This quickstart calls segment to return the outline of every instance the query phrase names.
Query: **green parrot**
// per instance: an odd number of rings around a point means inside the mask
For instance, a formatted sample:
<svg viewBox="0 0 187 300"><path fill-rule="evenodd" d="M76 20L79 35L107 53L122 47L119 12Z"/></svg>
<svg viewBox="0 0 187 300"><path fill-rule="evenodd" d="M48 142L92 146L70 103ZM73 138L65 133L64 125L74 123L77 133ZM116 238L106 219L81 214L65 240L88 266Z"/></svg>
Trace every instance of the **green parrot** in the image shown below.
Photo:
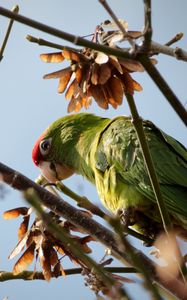
<svg viewBox="0 0 187 300"><path fill-rule="evenodd" d="M54 183L60 180L66 179L75 173L80 174L96 186L99 197L106 208L113 213L119 215L126 226L130 226L140 233L153 238L163 229L162 224L154 193L152 189L149 177L147 173L136 132L130 117L120 116L113 119L99 117L91 114L81 113L60 118L47 128L37 141L34 146L32 153L32 158L35 164L40 168L43 175L50 182ZM143 126L160 185L161 191L168 211L174 227L183 238L187 240L187 151L183 145L159 129L151 121L143 121Z"/></svg>

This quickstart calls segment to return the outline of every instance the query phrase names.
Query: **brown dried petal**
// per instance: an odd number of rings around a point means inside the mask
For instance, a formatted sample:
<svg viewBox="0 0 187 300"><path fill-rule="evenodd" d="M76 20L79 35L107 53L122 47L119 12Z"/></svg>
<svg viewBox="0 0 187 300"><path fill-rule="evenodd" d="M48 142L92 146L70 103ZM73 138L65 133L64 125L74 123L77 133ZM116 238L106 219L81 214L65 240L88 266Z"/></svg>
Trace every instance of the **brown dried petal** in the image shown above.
<svg viewBox="0 0 187 300"><path fill-rule="evenodd" d="M79 99L75 99L77 100L75 104L75 112L79 112L81 109L83 105L82 106L82 101L79 100Z"/></svg>
<svg viewBox="0 0 187 300"><path fill-rule="evenodd" d="M50 250L50 262L52 266L54 266L59 262L57 253L53 247L51 247Z"/></svg>
<svg viewBox="0 0 187 300"><path fill-rule="evenodd" d="M69 86L66 92L65 97L68 101L69 100L74 96L77 95L78 91L78 84L76 79L73 80L73 81Z"/></svg>
<svg viewBox="0 0 187 300"><path fill-rule="evenodd" d="M98 84L98 80L99 74L98 75L99 71L99 65L97 63L93 63L92 67L91 82L92 84L97 85Z"/></svg>
<svg viewBox="0 0 187 300"><path fill-rule="evenodd" d="M54 267L53 271L53 275L56 277L59 277L61 275L61 273L63 276L65 274L65 271L63 274L62 273L61 271L61 267L62 269L59 259L58 261Z"/></svg>
<svg viewBox="0 0 187 300"><path fill-rule="evenodd" d="M98 83L102 85L106 83L111 76L111 70L109 66L109 64L103 64L100 66L99 73L99 78Z"/></svg>
<svg viewBox="0 0 187 300"><path fill-rule="evenodd" d="M48 74L47 74L42 77L45 79L60 78L66 76L68 76L69 74L70 78L73 71L73 67L72 66L65 68Z"/></svg>
<svg viewBox="0 0 187 300"><path fill-rule="evenodd" d="M140 62L133 60L129 59L125 59L123 60L119 59L119 63L129 71L132 72L142 72L144 71L144 67L142 66Z"/></svg>
<svg viewBox="0 0 187 300"><path fill-rule="evenodd" d="M100 107L104 109L108 109L108 104L106 98L106 94L105 96L104 89L99 85L95 86L91 85L89 89L90 92L97 103Z"/></svg>
<svg viewBox="0 0 187 300"><path fill-rule="evenodd" d="M42 268L43 273L45 280L49 281L50 280L52 275L51 272L51 271L50 254L51 250L48 244L44 242L43 242L40 248L39 249L39 254L40 264Z"/></svg>
<svg viewBox="0 0 187 300"><path fill-rule="evenodd" d="M27 240L29 239L32 234L30 231L25 234L25 235L18 243L9 256L8 259L12 259L13 258L21 252L26 245L27 244ZM30 243L31 245L32 241L32 239Z"/></svg>
<svg viewBox="0 0 187 300"><path fill-rule="evenodd" d="M134 85L133 80L129 73L127 71L122 75L121 76L121 80L124 86L124 88L125 92L129 93L131 95L135 94L134 93Z"/></svg>
<svg viewBox="0 0 187 300"><path fill-rule="evenodd" d="M21 215L25 216L26 215L27 215L29 208L27 207L17 207L19 208L12 209L7 211L3 213L3 218L7 220L10 219L19 217Z"/></svg>
<svg viewBox="0 0 187 300"><path fill-rule="evenodd" d="M40 57L42 61L49 63L58 63L63 61L64 60L64 56L63 56L62 52L54 52L56 53L51 53L41 54Z"/></svg>
<svg viewBox="0 0 187 300"><path fill-rule="evenodd" d="M134 90L138 91L142 91L143 89L141 85L137 82L134 80L133 81L133 86Z"/></svg>
<svg viewBox="0 0 187 300"><path fill-rule="evenodd" d="M120 74L123 74L123 71L119 62L117 58L113 56L110 56L109 59L110 65L111 63L113 67L114 66Z"/></svg>
<svg viewBox="0 0 187 300"><path fill-rule="evenodd" d="M83 98L85 99L84 104L85 109L88 109L90 106L92 102L92 98L89 96L85 97L87 98Z"/></svg>
<svg viewBox="0 0 187 300"><path fill-rule="evenodd" d="M91 77L92 69L93 65L88 65L87 63L83 69L82 74L83 72L83 77L81 83L80 82L80 87L83 93L83 94L87 93L89 85L89 82Z"/></svg>
<svg viewBox="0 0 187 300"><path fill-rule="evenodd" d="M82 58L81 54L80 54L75 51L73 51L65 49L63 51L63 55L65 59L73 61L80 62L81 60L81 56Z"/></svg>
<svg viewBox="0 0 187 300"><path fill-rule="evenodd" d="M116 100L114 101L119 105L121 105L123 100L123 86L120 79L116 78L117 77L113 77L109 80L108 85L109 87L111 92L112 98Z"/></svg>
<svg viewBox="0 0 187 300"><path fill-rule="evenodd" d="M28 227L30 216L25 216L23 221L20 225L18 232L18 238L19 240L24 237L24 236L26 233L28 229Z"/></svg>
<svg viewBox="0 0 187 300"><path fill-rule="evenodd" d="M72 73L67 73L67 74L61 77L59 81L58 89L58 93L63 93L65 90L71 78Z"/></svg>
<svg viewBox="0 0 187 300"><path fill-rule="evenodd" d="M78 68L75 72L75 77L78 83L80 84L80 83L82 79L82 68Z"/></svg>
<svg viewBox="0 0 187 300"><path fill-rule="evenodd" d="M76 99L74 96L73 96L68 106L68 112L74 112L72 111L79 112L82 107L89 108L89 107L91 103L91 99L90 97L82 96L79 95Z"/></svg>
<svg viewBox="0 0 187 300"><path fill-rule="evenodd" d="M31 264L34 258L34 255L35 245L33 242L26 250L16 263L14 266L13 271L14 275L18 274L24 271L28 266L29 265Z"/></svg>
<svg viewBox="0 0 187 300"><path fill-rule="evenodd" d="M107 102L113 106L113 108L117 109L116 108L118 107L118 103L116 101L113 97L112 92L110 88L110 84L108 82L104 87L107 100Z"/></svg>

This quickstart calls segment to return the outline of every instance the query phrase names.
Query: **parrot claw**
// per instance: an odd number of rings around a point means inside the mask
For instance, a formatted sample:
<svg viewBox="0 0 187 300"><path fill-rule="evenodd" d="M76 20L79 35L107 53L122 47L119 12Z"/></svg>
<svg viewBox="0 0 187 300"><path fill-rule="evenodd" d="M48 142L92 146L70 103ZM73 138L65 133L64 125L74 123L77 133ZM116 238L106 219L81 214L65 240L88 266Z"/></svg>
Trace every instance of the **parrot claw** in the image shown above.
<svg viewBox="0 0 187 300"><path fill-rule="evenodd" d="M124 226L125 227L127 228L129 226L133 226L136 222L135 215L135 211L133 207L128 207L130 208L126 208L118 210L118 215L121 221Z"/></svg>

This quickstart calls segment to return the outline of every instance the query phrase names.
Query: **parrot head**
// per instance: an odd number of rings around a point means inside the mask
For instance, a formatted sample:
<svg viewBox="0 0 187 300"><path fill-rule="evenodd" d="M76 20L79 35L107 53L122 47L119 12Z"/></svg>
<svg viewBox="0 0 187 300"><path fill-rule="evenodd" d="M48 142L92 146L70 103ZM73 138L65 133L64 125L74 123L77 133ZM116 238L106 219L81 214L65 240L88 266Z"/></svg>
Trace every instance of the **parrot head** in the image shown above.
<svg viewBox="0 0 187 300"><path fill-rule="evenodd" d="M66 179L75 173L80 174L92 181L94 181L92 167L86 162L86 157L89 157L89 152L92 146L91 146L95 138L101 127L102 128L108 120L91 114L81 113L77 114L65 116L55 121L43 132L34 145L32 153L32 159L35 165L40 168L42 174L48 181L53 183L60 180Z"/></svg>
<svg viewBox="0 0 187 300"><path fill-rule="evenodd" d="M59 138L55 134L53 137L54 130L55 129L51 126L43 132L43 134L39 137L34 146L32 152L32 159L34 163L40 170L42 174L49 182L54 183L57 181L65 179L71 176L74 172L73 168L63 163L63 150L60 139L60 135ZM56 132L61 131L59 130L61 129L57 128ZM58 157L58 153L61 153L60 157ZM58 142L57 144L57 140L58 138Z"/></svg>

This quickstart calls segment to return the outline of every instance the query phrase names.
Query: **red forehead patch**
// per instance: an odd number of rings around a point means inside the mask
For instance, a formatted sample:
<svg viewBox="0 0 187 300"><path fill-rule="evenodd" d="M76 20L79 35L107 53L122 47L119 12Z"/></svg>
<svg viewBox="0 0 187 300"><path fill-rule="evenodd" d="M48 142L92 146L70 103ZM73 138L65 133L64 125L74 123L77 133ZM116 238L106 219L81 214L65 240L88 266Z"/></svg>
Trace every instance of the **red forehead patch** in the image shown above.
<svg viewBox="0 0 187 300"><path fill-rule="evenodd" d="M32 159L35 165L38 166L39 163L42 159L42 157L39 146L40 143L43 139L45 135L44 136L44 132L38 139L35 144L32 151Z"/></svg>

